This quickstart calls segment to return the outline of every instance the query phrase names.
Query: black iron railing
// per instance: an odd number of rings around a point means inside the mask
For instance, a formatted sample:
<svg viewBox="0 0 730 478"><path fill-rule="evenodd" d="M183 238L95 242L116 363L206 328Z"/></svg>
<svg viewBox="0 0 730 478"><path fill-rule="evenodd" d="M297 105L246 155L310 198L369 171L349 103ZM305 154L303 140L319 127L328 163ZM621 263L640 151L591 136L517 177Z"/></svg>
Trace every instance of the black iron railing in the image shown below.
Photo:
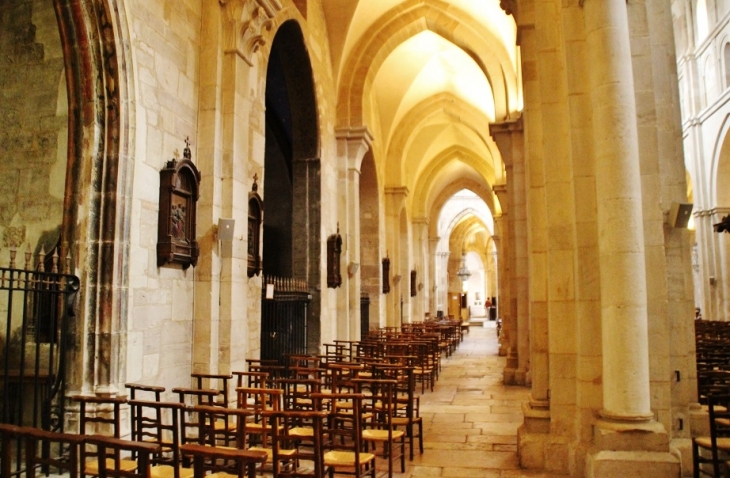
<svg viewBox="0 0 730 478"><path fill-rule="evenodd" d="M261 359L269 360L279 360L282 364L287 354L307 354L307 318L308 308L311 298L307 283L302 280L269 276L264 276L262 291Z"/></svg>
<svg viewBox="0 0 730 478"><path fill-rule="evenodd" d="M25 264L22 269L15 266L15 252L11 250L9 267L0 267L0 311L5 321L0 330L0 422L35 427L57 431L63 430L63 407L67 345L72 328L77 294L80 286L78 277L58 272L59 260L57 254L46 261L42 250L37 266L31 267L31 252L25 253ZM64 261L66 270L70 261ZM45 271L47 263L51 271Z"/></svg>

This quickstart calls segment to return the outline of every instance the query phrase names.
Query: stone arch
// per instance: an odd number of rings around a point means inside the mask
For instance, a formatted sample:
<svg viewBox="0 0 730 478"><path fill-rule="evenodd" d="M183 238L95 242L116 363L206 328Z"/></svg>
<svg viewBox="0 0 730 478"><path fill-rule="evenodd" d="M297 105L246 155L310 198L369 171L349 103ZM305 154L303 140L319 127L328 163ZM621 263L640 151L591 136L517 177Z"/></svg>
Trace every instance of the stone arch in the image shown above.
<svg viewBox="0 0 730 478"><path fill-rule="evenodd" d="M69 114L67 170L64 200L64 214L61 233L62 255L70 254L82 285L79 328L69 331L73 337L73 356L69 357L68 373L69 389L107 393L116 391L125 374L124 353L126 346L127 294L131 202L123 199L131 196L133 163L130 157L134 152L133 138L135 111L131 54L129 48L128 27L124 9L111 5L109 0L97 2L69 2L54 0L64 54Z"/></svg>
<svg viewBox="0 0 730 478"><path fill-rule="evenodd" d="M710 202L708 208L727 205L730 205L730 192L724 185L730 181L730 115L726 115L718 131L713 150L712 159L712 172L711 176L715 180L708 185L709 189L708 194Z"/></svg>
<svg viewBox="0 0 730 478"><path fill-rule="evenodd" d="M361 281L361 293L366 294L369 300L369 314L368 329L373 328L377 329L380 325L381 296L382 284L380 239L381 235L380 218L382 214L379 193L379 185L377 172L372 150L368 150L364 157L360 169L360 189L359 193L360 215L360 256L359 260Z"/></svg>
<svg viewBox="0 0 730 478"><path fill-rule="evenodd" d="M489 204L488 199L492 198L492 192L485 185L476 183L472 181L463 181L465 182L452 183L445 186L434 199L429 210L429 217L438 217L439 213L447 201L460 190L466 189L472 192L485 202L494 216L494 207ZM429 227L429 235L434 237L438 236L437 223L431 220Z"/></svg>
<svg viewBox="0 0 730 478"><path fill-rule="evenodd" d="M480 196L488 206L494 215L496 213L494 195L489 186L488 178L492 175L487 166L487 161L472 152L458 145L455 145L443 151L429 163L428 167L419 174L411 202L416 217L425 216L430 206L439 192L434 190L434 184L444 184L443 171L452 161L461 161L469 167L474 176L463 176L459 178L458 185L454 186L452 194L457 190L466 188L465 184L475 185L474 192ZM443 188L451 188L452 184L446 184Z"/></svg>
<svg viewBox="0 0 730 478"><path fill-rule="evenodd" d="M267 64L266 95L266 136L264 156L264 201L266 206L263 235L263 271L265 275L303 279L308 283L312 298L307 311L307 350L315 353L319 347L321 298L320 285L321 279L320 262L321 199L319 125L312 66L301 28L297 20L287 20L280 25L272 41ZM271 335L264 330L262 322L262 359L265 350L276 354L276 344L263 344Z"/></svg>
<svg viewBox="0 0 730 478"><path fill-rule="evenodd" d="M337 127L360 126L366 123L363 108L363 102L379 68L391 52L404 41L426 30L431 31L462 49L475 60L491 85L495 102L495 117L501 119L508 116L513 104L517 104L517 74L511 69L505 69L502 65L512 65L507 51L493 47L500 44L499 39L464 12L441 0L411 0L398 5L371 26L348 56L341 71L337 105Z"/></svg>
<svg viewBox="0 0 730 478"><path fill-rule="evenodd" d="M502 159L498 148L489 134L488 127L489 120L482 112L473 106L449 93L441 93L422 102L412 109L401 121L395 129L396 133L389 143L385 162L386 168L385 176L391 180L393 184L404 184L404 162L402 158L409 149L421 125L427 124L431 119L439 115L445 115L454 119L473 131L481 139L492 155L493 176L495 182L501 179L502 166L493 163Z"/></svg>

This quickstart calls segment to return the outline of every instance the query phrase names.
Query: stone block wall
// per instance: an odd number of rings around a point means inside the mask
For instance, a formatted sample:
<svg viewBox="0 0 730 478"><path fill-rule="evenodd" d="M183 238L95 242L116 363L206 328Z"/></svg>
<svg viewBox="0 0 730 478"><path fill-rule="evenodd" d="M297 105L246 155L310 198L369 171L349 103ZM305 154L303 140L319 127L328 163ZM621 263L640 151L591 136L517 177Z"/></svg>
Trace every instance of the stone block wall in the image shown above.
<svg viewBox="0 0 730 478"><path fill-rule="evenodd" d="M29 246L35 252L42 242L46 250L53 247L59 236L59 228L62 221L64 188L66 173L66 154L68 123L68 111L62 51L52 1L14 0L0 3L0 235L10 226L25 227L25 235L19 248L22 252Z"/></svg>

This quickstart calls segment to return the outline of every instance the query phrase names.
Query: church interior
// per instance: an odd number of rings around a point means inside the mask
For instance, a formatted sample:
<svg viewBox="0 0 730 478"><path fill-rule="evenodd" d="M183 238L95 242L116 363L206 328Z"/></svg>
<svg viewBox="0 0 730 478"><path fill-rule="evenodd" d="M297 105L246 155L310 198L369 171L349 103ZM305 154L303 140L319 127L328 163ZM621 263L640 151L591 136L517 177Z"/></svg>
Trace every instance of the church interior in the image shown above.
<svg viewBox="0 0 730 478"><path fill-rule="evenodd" d="M427 324L457 324L451 329L498 327L501 384L524 392L513 454L522 471L577 477L697 477L710 450L699 439L715 433L702 371L710 335L716 356L730 348L716 343L730 317L730 195L722 192L730 171L730 0L0 0L0 423L22 423L40 416L44 427L76 428L80 397L120 397L131 383L153 384L166 390L195 386L193 374L229 374L292 355L327 356L330 343L359 343L386 330L422 334ZM49 399L38 411L17 412L17 390Z"/></svg>

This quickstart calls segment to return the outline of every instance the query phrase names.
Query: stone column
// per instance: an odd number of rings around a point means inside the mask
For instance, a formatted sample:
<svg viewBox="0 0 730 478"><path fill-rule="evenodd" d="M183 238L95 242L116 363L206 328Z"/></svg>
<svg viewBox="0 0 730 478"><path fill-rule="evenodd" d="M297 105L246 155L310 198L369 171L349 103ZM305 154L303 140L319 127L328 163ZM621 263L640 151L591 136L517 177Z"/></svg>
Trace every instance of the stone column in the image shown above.
<svg viewBox="0 0 730 478"><path fill-rule="evenodd" d="M437 248L441 237L435 236L437 237L429 237L429 242L428 259L430 274L428 282L424 281L425 287L429 288L430 294L429 310L431 318L435 317L438 309L440 288L438 286L439 279L441 271L440 266L440 260L437 252Z"/></svg>
<svg viewBox="0 0 730 478"><path fill-rule="evenodd" d="M402 209L405 205L405 200L409 192L406 186L385 188L386 218L386 224L385 228L386 234L387 253L390 259L390 291L387 295L386 302L386 326L400 326L400 317L401 283L395 284L394 276L401 276L401 282L409 272L402 270L401 262L401 255L404 249L401 239L400 214ZM404 297L404 305L406 301Z"/></svg>
<svg viewBox="0 0 730 478"><path fill-rule="evenodd" d="M496 220L500 239L497 244L501 247L501 257L499 273L499 293L497 298L498 310L502 320L503 345L506 345L507 359L503 375L505 384L516 384L516 373L519 365L518 348L518 327L515 309L517 304L513 302L511 277L514 271L514 259L513 228L511 213L511 203L509 189L504 185L498 185L493 188L499 199L502 209L502 216ZM512 176L512 165L506 165L506 177L509 182Z"/></svg>
<svg viewBox="0 0 730 478"><path fill-rule="evenodd" d="M343 281L342 290L338 295L338 328L337 337L341 339L354 340L360 340L360 293L361 285L359 264L360 260L360 170L363 158L372 146L373 137L367 127L339 129L335 132L338 143L338 157L342 158L344 187L346 199L346 207L341 228L341 234L344 240L344 251L341 257L342 277ZM351 264L358 264L357 271L351 275L348 271L355 267Z"/></svg>
<svg viewBox="0 0 730 478"><path fill-rule="evenodd" d="M649 383L646 281L637 123L626 3L615 1L588 1L585 6L588 57L593 59L589 76L592 95L596 165L597 195L601 281L603 356L603 417L623 421L645 421L651 418Z"/></svg>
<svg viewBox="0 0 730 478"><path fill-rule="evenodd" d="M428 218L424 217L414 218L412 222L413 236L413 268L416 272L416 294L412 301L412 308L411 321L423 321L428 302L428 289L425 285L419 289L419 284L427 284L428 270L427 264L428 236ZM411 293L409 284L407 293Z"/></svg>
<svg viewBox="0 0 730 478"><path fill-rule="evenodd" d="M509 186L507 190L509 197L509 231L511 240L510 257L512 267L509 282L512 318L511 323L516 326L516 343L518 363L515 373L515 384L526 384L529 367L529 304L527 246L527 208L525 182L524 145L522 120L514 122L490 125L490 133L497 143L504 162L507 166Z"/></svg>

